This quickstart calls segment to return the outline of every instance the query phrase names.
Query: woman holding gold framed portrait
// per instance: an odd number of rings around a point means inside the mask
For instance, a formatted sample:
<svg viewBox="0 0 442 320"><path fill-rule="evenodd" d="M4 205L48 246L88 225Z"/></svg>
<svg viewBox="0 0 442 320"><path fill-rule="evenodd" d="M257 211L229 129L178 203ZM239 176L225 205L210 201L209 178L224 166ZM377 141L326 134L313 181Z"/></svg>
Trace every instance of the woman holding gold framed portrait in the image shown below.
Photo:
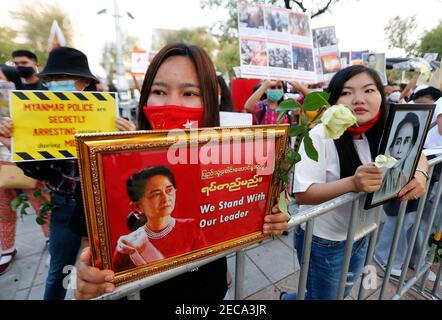
<svg viewBox="0 0 442 320"><path fill-rule="evenodd" d="M147 70L140 97L138 113L138 129L143 130L161 129L166 130L181 128L208 127L214 127L219 125L218 87L215 68L207 53L198 46L179 43L165 46L153 59ZM141 299L194 300L222 300L227 292L227 258L220 258L201 267L196 271L183 274L140 291ZM90 299L106 293L112 292L116 287L113 283L115 274L113 270L100 270L91 266L91 251L89 247L83 251L78 268L76 299ZM263 222L263 233L279 235L288 228L287 217L274 206L271 214L267 215Z"/></svg>

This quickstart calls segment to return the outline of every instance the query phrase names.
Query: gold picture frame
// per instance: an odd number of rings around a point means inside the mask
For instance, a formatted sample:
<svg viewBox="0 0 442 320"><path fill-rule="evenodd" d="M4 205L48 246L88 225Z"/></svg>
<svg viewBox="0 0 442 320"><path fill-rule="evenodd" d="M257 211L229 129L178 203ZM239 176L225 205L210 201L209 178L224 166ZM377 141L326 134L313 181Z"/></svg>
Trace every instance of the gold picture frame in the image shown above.
<svg viewBox="0 0 442 320"><path fill-rule="evenodd" d="M276 168L284 157L288 139L288 125L272 125L268 126L210 128L163 131L141 131L75 136L86 219L94 266L116 271L115 284L120 285L237 248L243 247L267 238L261 231L264 217L275 203L279 188ZM123 256L130 262L125 270L116 270L116 256L123 255L119 250L122 239L137 232L144 235L140 227L134 231L123 225L129 225L125 212L131 208L131 202L124 189L128 180L138 172L165 165L174 174L174 187L176 191L169 220L176 222L168 238L174 233L181 241L164 240L145 236L158 250L163 258L151 261L141 252L142 261L150 261L144 264L137 264L137 260ZM186 242L180 238L189 233L179 233L183 221L190 221L199 227L194 230L205 240L191 249L175 248L172 244ZM199 180L193 177L199 173ZM144 228L149 225L145 221Z"/></svg>

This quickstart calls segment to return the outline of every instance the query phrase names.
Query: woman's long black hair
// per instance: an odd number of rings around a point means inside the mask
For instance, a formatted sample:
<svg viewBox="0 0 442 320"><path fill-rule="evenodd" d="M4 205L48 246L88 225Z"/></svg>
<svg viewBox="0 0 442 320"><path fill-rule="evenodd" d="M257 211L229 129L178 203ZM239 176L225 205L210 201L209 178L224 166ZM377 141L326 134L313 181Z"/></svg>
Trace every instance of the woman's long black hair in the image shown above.
<svg viewBox="0 0 442 320"><path fill-rule="evenodd" d="M380 109L380 116L376 124L365 133L369 143L371 155L373 159L377 156L378 151L385 125L386 119L386 100L383 87L382 82L378 74L375 70L366 67L362 65L354 65L341 70L332 78L326 91L330 93L329 102L332 105L336 104L341 95L346 82L355 76L362 73L366 73L373 79L382 98ZM340 138L334 141L339 156L341 177L342 178L353 176L358 166L363 165L354 146L352 134L349 132L345 132Z"/></svg>
<svg viewBox="0 0 442 320"><path fill-rule="evenodd" d="M198 78L200 89L202 102L205 109L204 116L204 127L210 127L219 126L220 122L219 116L218 95L218 85L215 68L209 56L204 49L195 45L190 45L183 43L173 43L165 46L157 53L150 63L145 76L143 84L138 108L137 127L140 130L151 130L151 126L144 114L143 109L147 102L150 95L153 83L159 69L164 62L170 57L179 56L188 57L193 63Z"/></svg>

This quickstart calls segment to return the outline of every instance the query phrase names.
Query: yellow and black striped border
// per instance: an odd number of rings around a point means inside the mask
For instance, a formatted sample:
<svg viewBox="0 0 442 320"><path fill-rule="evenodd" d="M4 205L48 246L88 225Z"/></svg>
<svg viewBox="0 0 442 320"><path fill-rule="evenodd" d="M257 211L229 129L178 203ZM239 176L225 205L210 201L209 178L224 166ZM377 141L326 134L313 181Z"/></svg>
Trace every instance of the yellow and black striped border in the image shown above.
<svg viewBox="0 0 442 320"><path fill-rule="evenodd" d="M106 101L111 102L115 102L115 93L105 92L63 92L41 91L13 91L11 94L21 101L30 101L37 102L35 101L44 102L57 100L60 101L79 101L102 102Z"/></svg>

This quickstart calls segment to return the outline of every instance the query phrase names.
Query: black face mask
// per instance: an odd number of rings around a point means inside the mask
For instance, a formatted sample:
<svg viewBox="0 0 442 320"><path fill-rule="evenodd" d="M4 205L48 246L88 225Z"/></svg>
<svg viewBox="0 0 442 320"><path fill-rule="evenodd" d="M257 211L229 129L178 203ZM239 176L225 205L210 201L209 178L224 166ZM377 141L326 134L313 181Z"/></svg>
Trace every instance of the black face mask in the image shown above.
<svg viewBox="0 0 442 320"><path fill-rule="evenodd" d="M20 76L20 77L25 78L25 79L30 77L35 74L35 71L33 67L29 67L20 66L16 67L17 71Z"/></svg>

